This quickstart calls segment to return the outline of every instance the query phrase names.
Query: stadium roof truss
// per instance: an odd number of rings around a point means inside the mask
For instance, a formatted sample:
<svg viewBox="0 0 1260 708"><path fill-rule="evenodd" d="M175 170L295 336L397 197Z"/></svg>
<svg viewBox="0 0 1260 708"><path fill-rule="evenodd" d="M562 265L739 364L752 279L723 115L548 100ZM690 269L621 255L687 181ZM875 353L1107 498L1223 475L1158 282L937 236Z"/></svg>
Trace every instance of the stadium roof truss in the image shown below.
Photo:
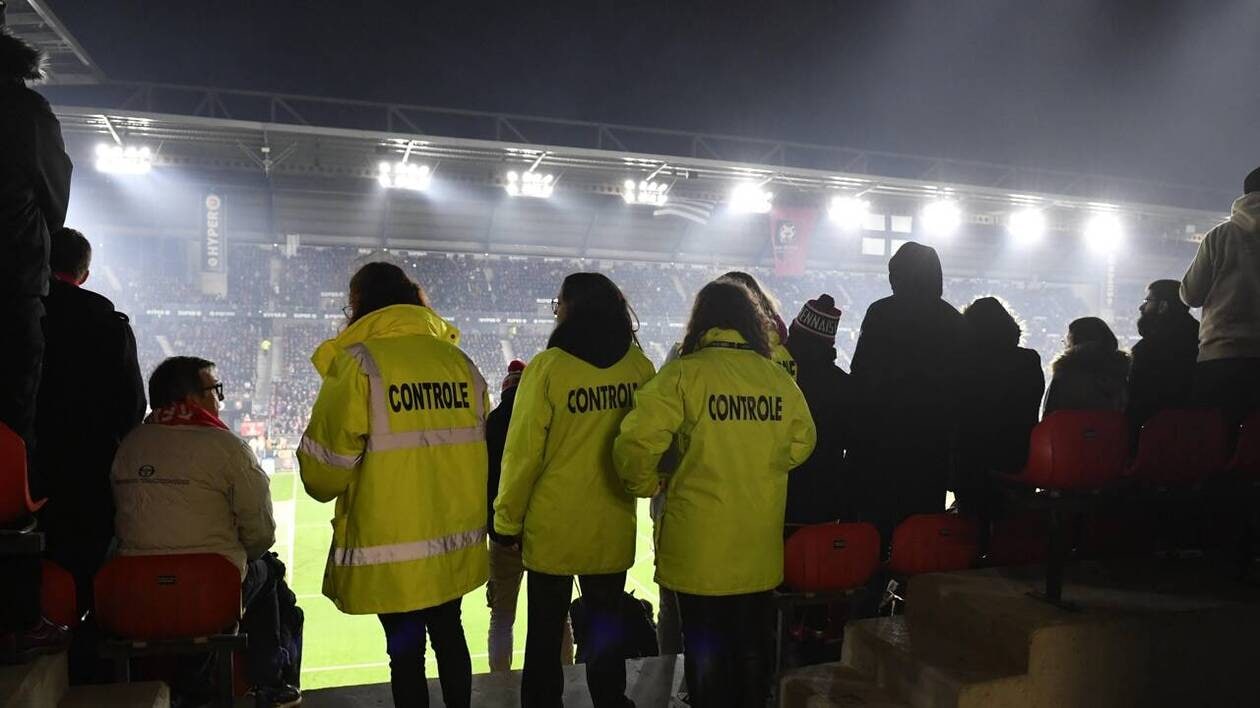
<svg viewBox="0 0 1260 708"><path fill-rule="evenodd" d="M50 86L67 85L96 84L103 80L104 75L88 54L52 11L46 0L9 0L0 4L4 6L5 24L45 53L46 59L46 78L43 83Z"/></svg>

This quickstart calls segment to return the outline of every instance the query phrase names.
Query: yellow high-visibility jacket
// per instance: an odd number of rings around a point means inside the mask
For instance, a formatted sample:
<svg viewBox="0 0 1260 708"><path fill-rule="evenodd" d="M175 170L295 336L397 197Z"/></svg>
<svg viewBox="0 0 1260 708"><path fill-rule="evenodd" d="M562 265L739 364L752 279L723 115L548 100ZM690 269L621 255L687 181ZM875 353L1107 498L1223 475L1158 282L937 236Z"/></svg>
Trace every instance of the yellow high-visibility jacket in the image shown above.
<svg viewBox="0 0 1260 708"><path fill-rule="evenodd" d="M534 358L524 372L517 391L505 447L499 490L494 504L496 532L505 535L522 535L523 564L528 569L555 575L602 574L628 570L634 563L636 535L636 498L626 492L613 466L612 449L620 424L633 403L635 390L652 377L655 368L638 347L632 344L619 362L607 368L599 368L558 348L550 348Z"/></svg>
<svg viewBox="0 0 1260 708"><path fill-rule="evenodd" d="M668 478L663 513L656 526L656 575L658 584L675 591L708 596L741 594L770 590L781 583L783 571L783 530L788 472L810 457L817 435L805 399L791 377L779 365L747 348L744 338L733 330L713 329L703 335L699 349L663 367L656 377L639 389L634 410L623 420L614 448L614 461L628 491L637 496L651 496L659 486L658 460L674 441L681 456L676 471Z"/></svg>
<svg viewBox="0 0 1260 708"><path fill-rule="evenodd" d="M341 610L351 614L397 613L436 606L464 595L486 582L488 573L485 520L487 464L484 424L489 405L486 384L473 361L458 348L459 332L429 308L399 304L368 314L318 348L311 360L324 380L297 454L305 491L321 502L336 499L332 542L322 590Z"/></svg>
<svg viewBox="0 0 1260 708"><path fill-rule="evenodd" d="M771 360L785 370L792 378L795 381L797 377L797 364L790 352L782 342L777 331L772 329L768 334L769 341L771 346Z"/></svg>

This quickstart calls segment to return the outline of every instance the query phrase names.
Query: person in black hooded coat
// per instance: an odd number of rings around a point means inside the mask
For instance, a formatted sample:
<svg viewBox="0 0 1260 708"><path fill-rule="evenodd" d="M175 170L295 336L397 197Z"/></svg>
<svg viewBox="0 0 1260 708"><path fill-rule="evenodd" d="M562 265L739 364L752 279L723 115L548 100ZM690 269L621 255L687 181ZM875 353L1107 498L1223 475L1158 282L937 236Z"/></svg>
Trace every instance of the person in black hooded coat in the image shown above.
<svg viewBox="0 0 1260 708"><path fill-rule="evenodd" d="M943 279L940 261L935 249L907 241L889 261L889 278L893 294L872 304L867 311L852 360L851 374L858 402L853 411L854 435L849 456L857 516L876 523L886 541L895 525L910 514L943 511L952 450L960 377L960 356L965 340L965 323L959 311L942 299Z"/></svg>

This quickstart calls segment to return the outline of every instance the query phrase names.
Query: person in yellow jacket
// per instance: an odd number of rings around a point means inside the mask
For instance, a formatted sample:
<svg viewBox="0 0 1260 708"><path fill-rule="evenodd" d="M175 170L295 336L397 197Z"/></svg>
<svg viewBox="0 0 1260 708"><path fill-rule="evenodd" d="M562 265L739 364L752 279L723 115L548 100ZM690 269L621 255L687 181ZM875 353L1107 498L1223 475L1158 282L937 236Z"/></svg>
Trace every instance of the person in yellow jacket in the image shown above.
<svg viewBox="0 0 1260 708"><path fill-rule="evenodd" d="M485 583L488 572L486 537L487 456L484 426L489 404L485 381L472 360L458 348L459 332L430 309L422 289L395 265L380 262L365 264L349 281L350 323L339 336L322 344L311 359L324 380L297 454L305 490L319 502L336 500L331 546L322 589L341 611L351 614L377 614L385 632L396 706L428 706L424 661L426 631L433 644L445 706L467 708L471 701L471 661L460 617L461 597Z"/></svg>
<svg viewBox="0 0 1260 708"><path fill-rule="evenodd" d="M745 287L725 279L707 285L698 293L681 349L681 355L638 391L635 407L624 420L614 446L614 461L628 491L637 496L653 496L662 485L657 463L673 443L680 459L665 485L663 515L656 527L656 582L677 594L681 612L687 686L692 707L764 706L769 685L772 618L771 591L783 581L783 530L788 472L810 457L817 435L805 399L789 375L771 360L766 318Z"/></svg>
<svg viewBox="0 0 1260 708"><path fill-rule="evenodd" d="M753 275L742 271L730 271L721 276L719 280L734 282L747 287L756 305L760 308L767 321L771 360L782 367L795 381L798 369L796 361L785 345L788 335L787 327L779 313L777 301L768 291L763 288Z"/></svg>
<svg viewBox="0 0 1260 708"><path fill-rule="evenodd" d="M495 541L520 546L528 578L528 627L521 691L523 708L561 706L564 679L559 658L566 614L570 604L573 576L578 576L588 615L586 635L576 637L579 650L585 655L588 686L595 708L621 708L634 705L625 695L625 654L619 639L620 613L626 572L634 562L636 534L636 499L626 491L613 466L612 449L621 421L633 404L635 391L652 377L655 370L638 345L631 309L613 281L598 273L573 273L564 280L554 307L558 322L544 352L536 356L522 374L508 431L494 516Z"/></svg>

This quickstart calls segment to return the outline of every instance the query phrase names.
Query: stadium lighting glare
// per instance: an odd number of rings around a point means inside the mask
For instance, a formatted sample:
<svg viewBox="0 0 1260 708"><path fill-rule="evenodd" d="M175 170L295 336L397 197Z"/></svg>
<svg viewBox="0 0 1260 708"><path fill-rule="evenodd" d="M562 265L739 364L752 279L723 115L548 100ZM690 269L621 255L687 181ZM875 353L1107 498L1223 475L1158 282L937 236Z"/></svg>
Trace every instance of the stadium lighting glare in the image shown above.
<svg viewBox="0 0 1260 708"><path fill-rule="evenodd" d="M623 198L627 204L640 204L658 206L664 205L667 200L668 185L664 183L645 180L636 182L631 179L627 179L624 184L622 194Z"/></svg>
<svg viewBox="0 0 1260 708"><path fill-rule="evenodd" d="M505 189L510 196L517 197L526 197L546 199L551 197L555 186L555 179L553 175L529 171L522 173L510 170L506 175Z"/></svg>
<svg viewBox="0 0 1260 708"><path fill-rule="evenodd" d="M946 199L942 199L927 204L923 209L920 216L924 229L928 234L938 236L949 236L955 233L961 224L962 216L961 210L956 202Z"/></svg>
<svg viewBox="0 0 1260 708"><path fill-rule="evenodd" d="M1017 243L1021 245L1030 245L1040 242L1046 230L1046 219L1043 211L1037 208L1029 207L1011 213L1008 218L1007 229Z"/></svg>
<svg viewBox="0 0 1260 708"><path fill-rule="evenodd" d="M111 174L140 175L148 173L152 167L152 152L149 147L124 146L108 143L99 143L96 148L96 154L95 166L98 171Z"/></svg>
<svg viewBox="0 0 1260 708"><path fill-rule="evenodd" d="M422 192L427 191L431 184L432 178L432 170L428 165L399 161L394 163L386 162L379 163L377 181L383 188L403 189Z"/></svg>
<svg viewBox="0 0 1260 708"><path fill-rule="evenodd" d="M771 204L774 196L771 192L763 190L760 184L748 182L735 185L730 194L730 209L737 213L768 213L771 209Z"/></svg>
<svg viewBox="0 0 1260 708"><path fill-rule="evenodd" d="M1100 255L1110 255L1115 253L1120 249L1125 237L1125 230L1123 222L1118 215L1111 213L1096 213L1089 218L1085 226L1084 235L1088 249Z"/></svg>
<svg viewBox="0 0 1260 708"><path fill-rule="evenodd" d="M828 215L831 221L846 231L854 231L864 227L871 203L856 196L842 195L836 195L829 202Z"/></svg>

